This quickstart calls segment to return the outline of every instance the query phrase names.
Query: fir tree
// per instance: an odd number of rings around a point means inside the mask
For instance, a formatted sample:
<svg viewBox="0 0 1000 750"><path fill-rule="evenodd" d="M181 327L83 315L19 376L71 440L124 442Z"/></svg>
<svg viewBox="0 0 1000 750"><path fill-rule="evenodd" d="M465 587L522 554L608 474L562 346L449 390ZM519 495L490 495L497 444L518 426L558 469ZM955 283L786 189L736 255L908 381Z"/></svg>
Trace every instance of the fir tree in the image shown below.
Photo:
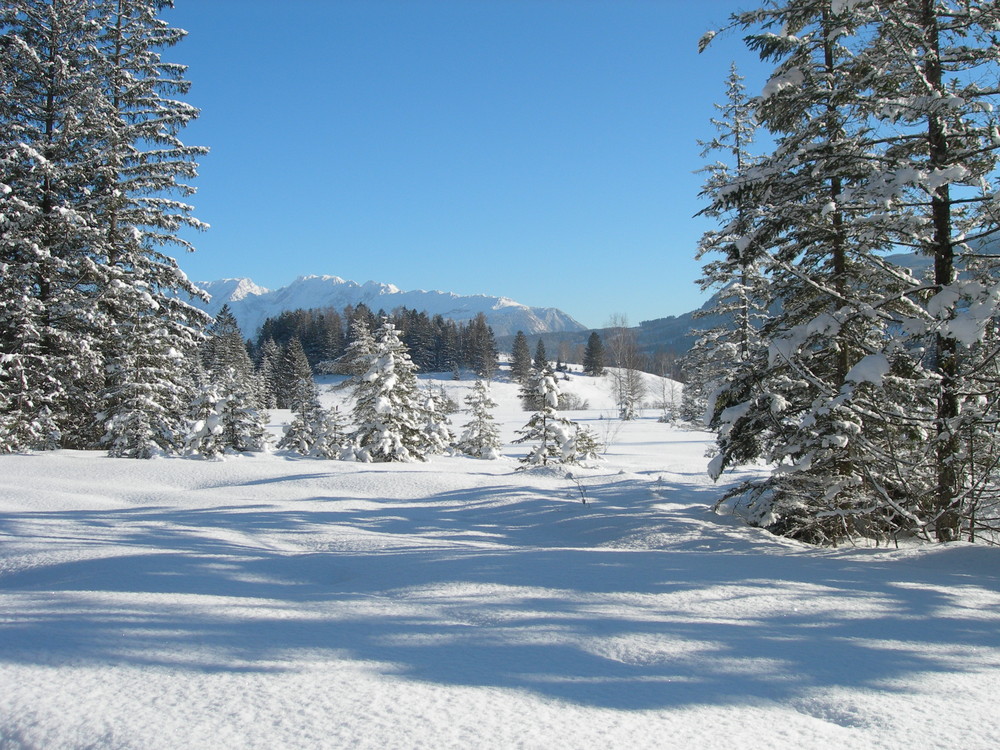
<svg viewBox="0 0 1000 750"><path fill-rule="evenodd" d="M498 353L493 332L487 323L484 313L478 313L465 329L465 360L468 366L478 377L491 380L498 364Z"/></svg>
<svg viewBox="0 0 1000 750"><path fill-rule="evenodd" d="M996 296L986 290L995 286L1000 260L994 252L980 252L979 247L998 234L996 172L1000 150L997 86L1000 57L996 36L1000 7L996 3L925 0L904 4L876 2L877 25L864 59L879 73L867 111L878 120L886 158L878 197L889 202L893 239L933 259L932 277L912 286L907 298L919 308L904 310L908 352L922 349L930 354L918 362L923 410L898 413L907 428L930 436L908 460L909 493L917 499L914 510L940 541L955 541L968 526L969 507L979 488L994 482L991 465L1000 448L979 403L982 394L997 392L982 374L991 371L994 354L982 346L998 313ZM968 434L981 434L979 468L967 459Z"/></svg>
<svg viewBox="0 0 1000 750"><path fill-rule="evenodd" d="M446 403L429 388L424 394L423 401L423 425L424 443L422 451L424 455L431 455L451 452L454 448L455 437L450 428L451 423L446 411Z"/></svg>
<svg viewBox="0 0 1000 750"><path fill-rule="evenodd" d="M536 346L536 349L532 365L536 371L541 371L550 370L551 367L543 340L539 339Z"/></svg>
<svg viewBox="0 0 1000 750"><path fill-rule="evenodd" d="M286 347L281 362L281 367L279 371L279 379L282 385L278 401L280 407L296 411L306 408L317 400L317 391L313 375L304 351L298 338L293 338Z"/></svg>
<svg viewBox="0 0 1000 750"><path fill-rule="evenodd" d="M531 442L535 444L521 461L523 468L553 464L576 463L580 458L577 442L579 427L575 422L558 416L556 411L559 401L559 388L555 377L550 369L541 371L535 370L529 389L534 392L538 407L524 428L518 431L519 437L513 442L518 443Z"/></svg>
<svg viewBox="0 0 1000 750"><path fill-rule="evenodd" d="M358 460L380 462L423 460L426 442L423 404L419 403L414 366L392 323L385 322L378 333L371 356L369 369L355 381L353 393L354 400L353 419L356 427L352 438Z"/></svg>
<svg viewBox="0 0 1000 750"><path fill-rule="evenodd" d="M5 270L0 306L1 391L5 391L0 418L0 445L6 450L55 446L92 447L102 440L119 455L149 455L149 439L162 448L176 444L179 436L171 433L183 416L178 410L186 395L180 381L185 357L196 347L205 316L182 300L198 293L161 248L171 244L189 247L177 234L182 225L201 226L177 197L193 192L183 181L195 175L195 158L205 150L184 146L177 134L198 112L180 100L187 87L182 66L162 63L158 52L184 36L156 18L164 3L157 0L105 0L89 2L15 0L5 5L0 41L0 76L6 91L0 110L0 157L5 165L0 210L8 219L0 229L0 258Z"/></svg>
<svg viewBox="0 0 1000 750"><path fill-rule="evenodd" d="M532 365L532 361L527 339L523 332L519 330L516 334L512 345L510 373L513 381L522 385L526 383L530 377Z"/></svg>
<svg viewBox="0 0 1000 750"><path fill-rule="evenodd" d="M487 384L481 380L477 380L465 401L470 410L470 420L465 426L457 445L458 450L467 455L479 458L490 459L499 458L501 446L499 430L495 423L492 412L498 405L491 397Z"/></svg>
<svg viewBox="0 0 1000 750"><path fill-rule="evenodd" d="M257 350L257 358L256 373L259 390L260 406L265 409L277 408L280 385L280 372L281 350L272 338L265 338Z"/></svg>
<svg viewBox="0 0 1000 750"><path fill-rule="evenodd" d="M752 48L777 65L755 112L775 137L775 149L721 194L753 196L758 211L736 240L745 247L763 249L773 317L760 328L768 349L753 354L741 377L730 378L715 403L720 449L712 470L760 457L780 465L770 478L739 488L740 507L753 522L811 541L831 542L856 534L884 538L903 532L931 531L940 541L957 538L968 518L968 502L989 479L995 450L989 425L967 394L984 392L973 373L990 371L990 356L981 348L997 305L983 294L983 281L996 273L996 256L975 253L972 243L997 231L989 208L997 200L989 181L996 164L995 90L977 83L997 71L998 51L988 32L1000 19L996 5L942 2L850 4L816 0L794 0L734 17L738 26L761 29L747 37ZM884 256L885 251L909 244L934 258L932 277L922 281ZM970 434L984 455L979 465L965 459ZM957 276L958 258L968 259L966 279Z"/></svg>
<svg viewBox="0 0 1000 750"><path fill-rule="evenodd" d="M583 372L593 377L598 377L604 374L605 362L605 354L603 342L598 332L594 330L588 338L587 344L583 356Z"/></svg>

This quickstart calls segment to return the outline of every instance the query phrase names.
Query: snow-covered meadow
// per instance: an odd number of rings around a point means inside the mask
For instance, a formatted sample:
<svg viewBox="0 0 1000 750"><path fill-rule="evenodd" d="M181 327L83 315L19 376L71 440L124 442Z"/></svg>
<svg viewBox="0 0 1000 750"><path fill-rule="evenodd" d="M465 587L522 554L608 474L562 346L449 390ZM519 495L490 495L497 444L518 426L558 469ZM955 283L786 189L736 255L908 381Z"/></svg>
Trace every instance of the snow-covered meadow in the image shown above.
<svg viewBox="0 0 1000 750"><path fill-rule="evenodd" d="M575 375L565 386L593 407L570 416L587 422L611 448L590 468L514 470L526 446L509 444L526 419L510 383L493 385L508 456L495 462L440 455L423 464L361 464L303 458L281 453L214 461L178 458L131 460L75 451L0 456L0 748L726 748L995 748L1000 743L1000 549L963 544L885 549L814 549L755 530L708 510L721 489L705 478L707 435L658 422L653 408L635 423L615 421L607 385ZM460 402L472 382L439 381Z"/></svg>

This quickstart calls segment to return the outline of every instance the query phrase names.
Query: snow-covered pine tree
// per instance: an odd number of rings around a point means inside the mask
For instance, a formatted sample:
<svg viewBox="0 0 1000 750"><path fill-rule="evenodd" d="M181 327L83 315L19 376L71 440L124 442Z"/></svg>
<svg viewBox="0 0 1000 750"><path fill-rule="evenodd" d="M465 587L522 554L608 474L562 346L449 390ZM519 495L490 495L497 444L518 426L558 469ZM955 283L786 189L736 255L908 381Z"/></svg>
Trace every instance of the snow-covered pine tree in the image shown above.
<svg viewBox="0 0 1000 750"><path fill-rule="evenodd" d="M188 414L188 428L183 443L184 453L211 458L228 453L260 452L267 450L271 440L266 430L269 414L258 407L255 388L231 367L219 371L198 370L193 376L193 395Z"/></svg>
<svg viewBox="0 0 1000 750"><path fill-rule="evenodd" d="M354 382L353 396L354 400L353 419L355 430L352 437L356 457L363 461L383 462L423 460L426 441L424 432L423 407L419 399L414 366L392 323L386 321L377 333L368 370Z"/></svg>
<svg viewBox="0 0 1000 750"><path fill-rule="evenodd" d="M314 447L323 440L327 432L326 413L315 396L301 399L294 410L294 415L290 424L286 427L283 435L278 444L278 449L288 449L307 456L314 455Z"/></svg>
<svg viewBox="0 0 1000 750"><path fill-rule="evenodd" d="M219 394L215 384L208 382L198 383L197 390L190 405L189 415L190 419L189 429L184 439L184 452L189 455L197 455L206 458L214 458L224 453L226 447L222 436L223 428L220 423Z"/></svg>
<svg viewBox="0 0 1000 750"><path fill-rule="evenodd" d="M490 460L499 458L501 447L500 433L493 417L492 411L498 404L492 399L488 385L483 380L477 380L465 400L470 410L470 419L465 426L457 445L458 450L467 455Z"/></svg>
<svg viewBox="0 0 1000 750"><path fill-rule="evenodd" d="M576 441L579 426L575 422L559 416L556 411L559 401L559 390L556 378L550 369L540 371L535 369L528 388L534 392L538 407L523 429L517 432L521 436L513 441L516 443L534 443L527 455L521 459L522 468L552 464L575 463L580 459Z"/></svg>
<svg viewBox="0 0 1000 750"><path fill-rule="evenodd" d="M744 80L733 63L726 85L726 104L716 105L719 116L711 120L717 132L713 140L702 142L703 156L716 155L720 158L702 169L707 175L701 195L709 203L699 214L715 219L720 228L704 233L696 257L705 261L699 284L703 290L714 290L713 304L698 311L695 318L712 321L712 325L699 331L697 340L685 357L685 384L682 409L684 419L701 422L705 417L711 395L722 388L727 381L735 382L753 375L747 371L755 353L761 350L759 329L766 314L770 293L760 267L762 250L749 242L751 227L759 203L747 174L755 161L750 149L756 135L757 117L743 84Z"/></svg>
<svg viewBox="0 0 1000 750"><path fill-rule="evenodd" d="M155 17L165 4L159 0L95 0L91 2L14 0L4 4L0 59L4 103L0 110L0 153L6 164L0 209L9 219L0 230L5 294L0 297L0 350L7 360L3 388L8 394L0 422L0 443L7 449L53 447L53 434L63 446L92 447L103 438L109 445L138 444L151 434L162 449L175 444L178 436L163 432L163 414L176 426L181 422L179 372L197 340L204 315L180 298L197 292L160 247L171 242L187 247L175 234L182 224L198 226L188 207L168 196L192 192L181 180L194 175L194 157L204 150L185 147L176 136L197 111L179 101L187 86L181 66L160 64L158 51L183 36ZM47 415L46 439L31 436L39 413ZM128 455L146 455L147 449L128 450ZM140 425L160 423L151 433Z"/></svg>
<svg viewBox="0 0 1000 750"><path fill-rule="evenodd" d="M220 400L218 403L223 442L228 449L238 453L263 451L268 448L269 436L266 430L268 414L257 407L258 395L252 381L248 381L231 369L226 371L219 385Z"/></svg>
<svg viewBox="0 0 1000 750"><path fill-rule="evenodd" d="M424 444L423 451L424 455L430 455L448 453L454 451L455 437L450 428L451 421L446 411L446 405L443 399L431 389L427 389L423 395L423 422Z"/></svg>
<svg viewBox="0 0 1000 750"><path fill-rule="evenodd" d="M183 299L187 296L202 296L162 248L168 246L192 249L178 234L181 227L204 227L191 216L191 207L181 200L195 192L185 181L196 175L196 159L208 149L183 145L178 136L183 127L197 116L197 110L179 99L188 89L183 66L161 61L160 51L177 43L186 32L171 28L157 16L169 4L161 0L95 0L94 7L102 27L99 40L105 96L111 110L94 198L106 243L103 259L110 277L101 294L103 353L108 369L128 374L124 387L146 391L146 416L159 420L161 445L176 449L182 436L183 414L189 393L184 378L184 357L194 351L207 318ZM145 370L126 370L119 365L130 358L138 345L139 357L154 364ZM113 405L122 379L110 378L104 391ZM113 407L111 417L132 419L128 412L116 415Z"/></svg>
<svg viewBox="0 0 1000 750"><path fill-rule="evenodd" d="M366 318L362 315L353 319L349 336L349 342L343 354L329 370L334 373L348 376L347 380L342 383L340 387L350 388L354 386L360 376L367 372L372 363L372 357L375 350L375 340Z"/></svg>
<svg viewBox="0 0 1000 750"><path fill-rule="evenodd" d="M822 0L792 0L736 16L737 25L756 30L747 37L749 46L777 65L755 109L760 120L775 136L775 150L750 167L731 190L738 195L744 184L758 207L744 233L733 237L739 247L765 249L770 296L767 306L775 313L760 329L769 349L752 351L743 376L726 380L714 405L720 451L710 469L716 477L726 466L761 457L779 466L769 478L738 488L737 495L750 521L799 538L828 543L855 534L884 538L913 525L912 513L893 499L900 491L890 466L878 464L900 437L897 427L879 416L878 407L888 396L883 375L891 373L900 383L910 375L889 335L903 290L902 275L883 259L890 242L878 202L869 201L868 186L877 181L881 154L864 109L871 73L863 59L873 17L870 8Z"/></svg>
<svg viewBox="0 0 1000 750"><path fill-rule="evenodd" d="M211 372L222 372L231 370L240 377L250 382L254 372L253 365L247 352L242 333L237 322L228 305L224 304L217 314L214 321L208 329L206 338L201 348L201 355L205 369Z"/></svg>
<svg viewBox="0 0 1000 750"><path fill-rule="evenodd" d="M320 408L312 413L311 442L308 455L326 459L344 459L352 456L347 419L340 411L336 405L328 409Z"/></svg>
<svg viewBox="0 0 1000 750"><path fill-rule="evenodd" d="M776 137L776 150L754 169L762 211L749 240L768 249L769 276L780 311L761 331L770 346L753 380L730 390L718 408L721 453L713 468L760 456L781 464L771 479L754 485L744 496L756 520L776 530L823 542L854 533L883 537L903 531L927 530L944 542L968 530L983 487L994 482L997 452L987 385L993 354L987 343L996 311L997 256L980 244L997 232L995 179L998 147L995 86L981 83L996 79L999 53L992 37L1000 17L998 4L940 0L860 3L792 0L733 17L738 26L761 29L747 38L752 48L777 65L756 111ZM923 281L884 256L886 250L910 247L934 259L930 277Z"/></svg>
<svg viewBox="0 0 1000 750"><path fill-rule="evenodd" d="M543 340L539 339L537 343L534 358L532 363L534 370L541 371L551 369L551 367Z"/></svg>
<svg viewBox="0 0 1000 750"><path fill-rule="evenodd" d="M0 416L0 450L52 449L61 445L83 447L94 438L93 423L79 412L93 407L101 373L98 338L93 322L94 290L106 284L102 269L90 262L89 249L102 241L98 219L86 200L93 188L104 129L93 125L105 122L108 115L93 57L98 35L86 5L62 0L48 3L14 0L3 4L0 31L0 157L3 161L0 192L0 259L3 281L0 286L0 378L3 412Z"/></svg>
<svg viewBox="0 0 1000 750"><path fill-rule="evenodd" d="M196 378L190 418L193 423L189 428L185 443L185 451L211 457L226 451L237 452L258 452L266 449L269 441L266 429L269 415L262 405L261 385L245 347L241 331L228 306L224 305L217 315L201 348L201 372Z"/></svg>
<svg viewBox="0 0 1000 750"><path fill-rule="evenodd" d="M529 372L528 378L521 384L519 391L519 396L523 410L534 412L540 410L544 405L544 394L539 389L540 378L547 376L554 377L554 372L547 362L541 369L537 369L533 364Z"/></svg>
<svg viewBox="0 0 1000 750"><path fill-rule="evenodd" d="M941 542L954 540L971 527L971 507L977 507L981 489L996 482L995 461L1000 452L991 412L998 393L992 375L997 349L986 344L998 313L997 279L1000 274L1000 258L995 250L998 225L997 165L1000 152L999 92L996 83L1000 70L996 30L1000 24L1000 3L953 0L922 0L908 3L872 2L878 21L865 55L875 81L869 111L884 142L883 181L874 187L892 219L892 240L933 260L931 276L911 285L907 300L914 306L903 311L904 344L922 391L908 410L897 409L894 416L913 433L924 437L900 465L916 514Z"/></svg>

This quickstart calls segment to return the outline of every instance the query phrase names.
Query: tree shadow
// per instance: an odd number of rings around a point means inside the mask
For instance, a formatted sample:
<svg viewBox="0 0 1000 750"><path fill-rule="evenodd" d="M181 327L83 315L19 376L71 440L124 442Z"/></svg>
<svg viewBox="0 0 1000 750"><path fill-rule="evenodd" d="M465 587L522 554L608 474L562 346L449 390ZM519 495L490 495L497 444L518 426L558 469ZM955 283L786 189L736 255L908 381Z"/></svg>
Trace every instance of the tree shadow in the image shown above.
<svg viewBox="0 0 1000 750"><path fill-rule="evenodd" d="M296 670L313 660L354 660L398 677L437 684L512 689L583 705L630 710L799 699L818 688L847 687L887 690L896 681L918 674L976 671L1000 661L1000 613L980 603L1000 594L1000 551L960 545L914 556L876 551L835 552L785 544L704 512L702 489L614 476L588 476L594 499L588 506L572 498L570 482L542 482L530 488L513 482L442 492L410 502L356 503L353 497L319 496L297 500L292 508L262 504L185 508L156 507L1 514L0 529L9 534L57 532L31 564L0 574L0 663L64 664L94 662L222 672Z"/></svg>

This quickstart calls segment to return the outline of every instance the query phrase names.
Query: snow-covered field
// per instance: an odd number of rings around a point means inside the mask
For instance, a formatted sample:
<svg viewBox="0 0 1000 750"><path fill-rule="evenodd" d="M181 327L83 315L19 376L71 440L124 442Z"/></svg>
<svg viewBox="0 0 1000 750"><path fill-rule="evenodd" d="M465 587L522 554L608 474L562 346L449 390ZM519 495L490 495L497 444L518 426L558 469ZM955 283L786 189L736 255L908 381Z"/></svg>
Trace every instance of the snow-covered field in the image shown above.
<svg viewBox="0 0 1000 750"><path fill-rule="evenodd" d="M515 471L516 461L437 457L423 464L368 465L271 455L211 461L189 459L123 460L80 451L0 457L0 749L14 748L814 748L996 748L1000 741L1000 550L964 544L893 549L811 549L708 512L720 490L704 477L706 436L657 422L655 410L633 423L614 422L604 386L576 377L568 389L591 401L592 411L576 413L612 444L604 460L590 469ZM511 385L494 386L506 438L525 422ZM441 382L460 400L471 383Z"/></svg>

